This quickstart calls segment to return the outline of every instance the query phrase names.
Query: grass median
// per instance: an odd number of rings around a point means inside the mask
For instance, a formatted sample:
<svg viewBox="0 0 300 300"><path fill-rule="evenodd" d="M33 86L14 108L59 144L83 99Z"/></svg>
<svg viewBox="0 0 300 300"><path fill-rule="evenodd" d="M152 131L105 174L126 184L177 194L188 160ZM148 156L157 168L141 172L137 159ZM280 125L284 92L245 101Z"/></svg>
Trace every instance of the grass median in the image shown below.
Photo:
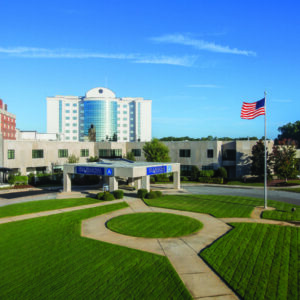
<svg viewBox="0 0 300 300"><path fill-rule="evenodd" d="M255 207L264 205L264 200L259 198L244 197L236 196L205 195L164 195L163 197L154 199L146 199L144 200L148 205L158 207L203 213L209 214L218 218L232 218L236 217L241 218L249 218L252 212ZM268 200L268 206L277 208L275 211L268 211L263 213L263 218L290 221L300 221L300 206L299 206L277 201ZM296 207L296 211L292 212L292 207Z"/></svg>
<svg viewBox="0 0 300 300"><path fill-rule="evenodd" d="M0 218L11 216L24 215L22 214L34 213L43 211L59 209L78 206L92 204L102 202L102 201L92 198L71 198L69 199L58 199L44 200L32 201L14 204L7 205L0 208Z"/></svg>
<svg viewBox="0 0 300 300"><path fill-rule="evenodd" d="M71 212L10 223L0 225L0 299L141 299L191 299L190 295L177 274L169 262L165 257L81 237L81 220L89 218L129 206L125 202L101 207L92 208Z"/></svg>
<svg viewBox="0 0 300 300"><path fill-rule="evenodd" d="M151 238L161 238L176 237L188 235L193 233L199 230L203 227L203 224L197 220L189 217L174 214L164 213L135 213L133 214L129 214L116 217L112 219L107 222L107 227L111 230L123 234L131 236Z"/></svg>

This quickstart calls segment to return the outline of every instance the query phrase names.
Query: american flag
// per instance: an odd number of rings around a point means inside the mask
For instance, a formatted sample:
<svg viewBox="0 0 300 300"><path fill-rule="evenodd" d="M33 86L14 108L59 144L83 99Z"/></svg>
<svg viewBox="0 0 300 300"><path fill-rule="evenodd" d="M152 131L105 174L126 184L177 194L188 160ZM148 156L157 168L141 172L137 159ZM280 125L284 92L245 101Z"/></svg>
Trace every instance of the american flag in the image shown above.
<svg viewBox="0 0 300 300"><path fill-rule="evenodd" d="M241 111L241 118L244 119L253 119L261 115L265 115L265 98L262 99L256 102L250 103L243 102L243 103Z"/></svg>

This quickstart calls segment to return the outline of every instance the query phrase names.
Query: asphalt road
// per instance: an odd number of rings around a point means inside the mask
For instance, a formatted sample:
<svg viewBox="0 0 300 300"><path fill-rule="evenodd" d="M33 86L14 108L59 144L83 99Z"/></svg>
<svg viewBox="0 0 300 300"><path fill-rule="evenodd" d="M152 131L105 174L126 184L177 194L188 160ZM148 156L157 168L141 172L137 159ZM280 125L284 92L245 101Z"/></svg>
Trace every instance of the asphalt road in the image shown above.
<svg viewBox="0 0 300 300"><path fill-rule="evenodd" d="M196 186L182 185L183 188L192 194L200 194L221 195L244 196L260 198L264 198L264 188L240 188L226 187L204 186L206 185ZM287 192L281 191L271 190L267 190L268 199L273 200L280 201L292 204L300 205L300 193Z"/></svg>

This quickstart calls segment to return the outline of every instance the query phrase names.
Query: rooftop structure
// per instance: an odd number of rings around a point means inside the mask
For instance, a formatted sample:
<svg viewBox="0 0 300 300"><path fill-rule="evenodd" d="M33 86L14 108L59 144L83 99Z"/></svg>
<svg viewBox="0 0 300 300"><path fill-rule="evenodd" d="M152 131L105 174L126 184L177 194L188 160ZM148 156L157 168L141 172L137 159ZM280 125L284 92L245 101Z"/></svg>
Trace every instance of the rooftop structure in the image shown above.
<svg viewBox="0 0 300 300"><path fill-rule="evenodd" d="M86 141L90 140L89 133L90 128L93 128L95 135L95 141L124 141L128 142L139 141L150 141L152 137L151 127L151 109L152 101L141 98L125 97L121 98L117 98L114 92L109 89L101 87L97 87L87 91L86 96L63 96L47 97L47 132L58 134L61 141Z"/></svg>

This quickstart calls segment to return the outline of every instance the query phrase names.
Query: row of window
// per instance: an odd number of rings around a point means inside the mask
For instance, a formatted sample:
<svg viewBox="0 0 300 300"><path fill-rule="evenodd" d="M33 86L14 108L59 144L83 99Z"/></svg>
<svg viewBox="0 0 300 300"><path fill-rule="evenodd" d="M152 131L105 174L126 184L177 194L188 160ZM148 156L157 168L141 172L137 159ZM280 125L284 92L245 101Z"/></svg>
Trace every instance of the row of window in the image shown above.
<svg viewBox="0 0 300 300"><path fill-rule="evenodd" d="M32 157L33 159L38 158L44 158L44 150L42 149L38 149L36 150L32 150ZM68 149L59 149L58 152L58 157L61 158L68 157ZM80 157L88 157L89 155L89 149L81 149L80 152ZM15 150L13 149L9 149L8 152L8 156L7 154L8 159L15 159Z"/></svg>
<svg viewBox="0 0 300 300"><path fill-rule="evenodd" d="M70 120L70 116L69 118L67 115L66 120ZM76 120L77 120L77 117L74 117L71 119Z"/></svg>
<svg viewBox="0 0 300 300"><path fill-rule="evenodd" d="M73 103L73 107L77 107L77 104L75 103ZM70 106L70 103L66 103L65 106Z"/></svg>
<svg viewBox="0 0 300 300"><path fill-rule="evenodd" d="M189 149L180 149L179 152L179 157L191 157L191 150ZM214 154L213 149L208 149L207 152L207 158L213 158L214 156Z"/></svg>
<svg viewBox="0 0 300 300"><path fill-rule="evenodd" d="M70 110L65 110L65 113L70 113ZM76 113L77 113L77 110L74 110L71 112Z"/></svg>

